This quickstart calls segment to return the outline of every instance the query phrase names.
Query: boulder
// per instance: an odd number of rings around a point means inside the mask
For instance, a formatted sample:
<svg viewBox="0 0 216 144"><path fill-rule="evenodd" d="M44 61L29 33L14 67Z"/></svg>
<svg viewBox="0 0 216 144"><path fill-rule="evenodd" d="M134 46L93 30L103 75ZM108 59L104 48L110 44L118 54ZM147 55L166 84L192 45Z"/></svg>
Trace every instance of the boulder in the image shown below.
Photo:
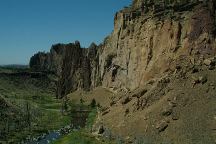
<svg viewBox="0 0 216 144"><path fill-rule="evenodd" d="M121 101L122 105L124 105L128 103L133 99L128 96Z"/></svg>
<svg viewBox="0 0 216 144"><path fill-rule="evenodd" d="M200 83L204 84L208 81L207 76L200 76L199 79Z"/></svg>
<svg viewBox="0 0 216 144"><path fill-rule="evenodd" d="M141 97L144 95L145 95L145 92L146 94L148 90L146 89L138 89L140 90L136 90L134 93L133 92L131 96L134 97L140 98Z"/></svg>
<svg viewBox="0 0 216 144"><path fill-rule="evenodd" d="M101 135L105 132L105 130L102 124L101 126L99 126L98 130L98 134Z"/></svg>
<svg viewBox="0 0 216 144"><path fill-rule="evenodd" d="M212 57L212 59L206 59L202 62L207 66L215 66L215 61Z"/></svg>
<svg viewBox="0 0 216 144"><path fill-rule="evenodd" d="M163 120L156 125L156 129L157 129L159 133L165 131L168 126L168 122Z"/></svg>
<svg viewBox="0 0 216 144"><path fill-rule="evenodd" d="M172 114L173 110L174 109L170 106L165 106L167 107L164 107L161 114L163 115L161 116L168 116Z"/></svg>

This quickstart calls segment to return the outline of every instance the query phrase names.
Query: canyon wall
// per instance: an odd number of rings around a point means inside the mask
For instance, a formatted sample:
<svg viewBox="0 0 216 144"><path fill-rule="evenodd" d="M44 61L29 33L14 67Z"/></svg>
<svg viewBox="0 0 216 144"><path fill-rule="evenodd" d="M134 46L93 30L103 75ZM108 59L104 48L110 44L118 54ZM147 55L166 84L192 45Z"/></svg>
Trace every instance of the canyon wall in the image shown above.
<svg viewBox="0 0 216 144"><path fill-rule="evenodd" d="M186 67L189 65L198 65L207 57L216 54L215 41L215 1L211 0L205 1L191 0L175 1L134 0L132 5L116 13L114 21L114 29L111 35L108 36L100 46L92 45L88 49L82 48L77 41L73 44L53 46L50 53L39 53L32 57L30 64L31 67L38 70L48 70L53 71L59 75L59 84L57 94L61 97L69 93L79 89L90 90L100 85L113 90L133 90L143 85L149 80L162 76L167 73L173 72L180 67Z"/></svg>
<svg viewBox="0 0 216 144"><path fill-rule="evenodd" d="M142 85L147 81L153 78L158 77L169 71L174 71L179 64L184 64L180 62L184 60L185 62L194 64L202 58L215 53L215 28L215 11L213 2L205 3L196 1L188 3L176 3L177 6L173 6L150 3L148 3L146 8L142 2L137 0L131 8L124 9L116 14L114 31L105 41L102 48L102 52L100 55L100 67L103 86L107 87L135 89ZM106 59L110 60L108 65Z"/></svg>
<svg viewBox="0 0 216 144"><path fill-rule="evenodd" d="M67 94L76 90L82 89L88 91L93 88L98 86L100 84L99 69L99 65L98 58L99 58L97 46L93 43L88 49L84 48L81 48L79 43L77 42L74 44L69 44L67 49L66 47L62 68L62 73L59 80L57 95L61 97Z"/></svg>

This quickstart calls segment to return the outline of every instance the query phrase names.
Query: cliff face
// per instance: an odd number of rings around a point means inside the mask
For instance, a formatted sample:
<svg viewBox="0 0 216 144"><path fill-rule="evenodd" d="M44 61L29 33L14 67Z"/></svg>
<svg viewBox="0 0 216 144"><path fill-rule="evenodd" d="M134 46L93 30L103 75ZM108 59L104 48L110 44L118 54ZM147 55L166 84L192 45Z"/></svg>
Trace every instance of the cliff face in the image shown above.
<svg viewBox="0 0 216 144"><path fill-rule="evenodd" d="M49 54L38 54L33 57L30 63L31 67L37 69L48 69L54 71L60 75L58 95L62 96L78 89L89 90L96 87L101 84L104 87L116 90L126 89L133 90L145 84L148 80L162 76L167 73L173 72L180 67L186 67L189 65L198 65L207 57L216 54L215 41L215 3L213 0L203 1L194 0L188 1L160 1L155 2L152 0L134 0L132 6L124 9L117 13L115 17L113 33L104 40L104 43L99 46L93 46L88 49L82 49L78 43L66 45L60 45L54 46Z"/></svg>
<svg viewBox="0 0 216 144"><path fill-rule="evenodd" d="M144 1L136 0L131 8L125 9L117 13L115 19L115 25L114 32L106 40L103 46L100 56L100 67L103 86L120 88L135 89L143 85L146 81L160 76L167 72L174 71L179 64L186 66L190 64L195 64L200 62L203 57L207 57L209 55L214 55L216 50L214 46L215 44L215 8L213 2L204 3L195 1L178 3L169 5L167 4L163 6L163 3L147 3L145 7ZM186 64L182 63L182 59ZM108 58L110 61L106 62Z"/></svg>
<svg viewBox="0 0 216 144"><path fill-rule="evenodd" d="M99 62L98 47L96 44L92 43L89 48L81 48L80 44L77 40L75 43L65 44L61 44L53 45L50 51L50 53L46 53L40 52L31 57L30 62L30 68L36 71L45 71L52 72L59 76L57 95L60 97L64 96L67 94L76 90L82 89L87 91L100 85L99 66Z"/></svg>

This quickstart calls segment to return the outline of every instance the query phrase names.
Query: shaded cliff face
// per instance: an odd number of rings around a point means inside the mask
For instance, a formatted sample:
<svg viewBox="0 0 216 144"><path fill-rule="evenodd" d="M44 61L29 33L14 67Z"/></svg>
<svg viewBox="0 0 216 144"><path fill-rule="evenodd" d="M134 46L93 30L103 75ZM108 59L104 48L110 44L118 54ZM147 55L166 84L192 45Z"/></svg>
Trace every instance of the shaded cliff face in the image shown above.
<svg viewBox="0 0 216 144"><path fill-rule="evenodd" d="M63 60L62 71L58 85L58 89L57 94L61 97L66 95L67 94L76 90L82 89L88 91L93 88L98 86L100 83L99 71L98 54L98 49L96 45L92 44L88 49L82 48L81 48L79 43L77 41L76 43L67 45L66 48L64 58Z"/></svg>
<svg viewBox="0 0 216 144"><path fill-rule="evenodd" d="M64 44L55 44L57 45L53 45L49 53L42 52L38 52L38 53L31 57L30 62L30 68L36 71L47 71L52 72L60 76L62 71L63 58L65 54L65 49L66 49Z"/></svg>
<svg viewBox="0 0 216 144"><path fill-rule="evenodd" d="M100 67L103 87L128 89L133 90L141 86L150 79L160 77L166 73L174 71L177 67L181 66L186 67L191 64L193 65L198 64L202 61L204 57L208 57L210 55L214 55L216 51L215 44L215 2L211 1L203 2L193 1L177 2L168 4L160 3L154 3L151 1L146 1L136 0L131 8L124 9L116 14L114 32L105 40L100 57Z"/></svg>

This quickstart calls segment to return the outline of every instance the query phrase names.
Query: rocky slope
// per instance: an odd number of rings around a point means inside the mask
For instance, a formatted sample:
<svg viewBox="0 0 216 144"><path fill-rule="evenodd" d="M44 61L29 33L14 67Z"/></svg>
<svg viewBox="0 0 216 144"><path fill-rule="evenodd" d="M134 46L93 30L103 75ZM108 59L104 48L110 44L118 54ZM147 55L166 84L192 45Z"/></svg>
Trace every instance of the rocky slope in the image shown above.
<svg viewBox="0 0 216 144"><path fill-rule="evenodd" d="M215 127L216 123L216 116L215 112L216 108L215 104L216 96L215 97L216 89L215 90L216 82L216 70L209 70L209 65L202 64L199 68L194 68L192 67L186 71L184 69L180 69L173 73L150 81L135 91L107 94L105 90L102 95L106 97L106 100L101 99L95 90L89 94L80 94L87 98L93 94L92 99L94 98L98 103L102 104L102 107L98 117L97 123L95 125L94 129L96 133L103 127L104 132L102 135L109 138L123 138L126 143L143 143L154 144L158 143L191 144L197 143L202 144L206 143L213 144L216 139ZM70 95L72 99L76 93Z"/></svg>

